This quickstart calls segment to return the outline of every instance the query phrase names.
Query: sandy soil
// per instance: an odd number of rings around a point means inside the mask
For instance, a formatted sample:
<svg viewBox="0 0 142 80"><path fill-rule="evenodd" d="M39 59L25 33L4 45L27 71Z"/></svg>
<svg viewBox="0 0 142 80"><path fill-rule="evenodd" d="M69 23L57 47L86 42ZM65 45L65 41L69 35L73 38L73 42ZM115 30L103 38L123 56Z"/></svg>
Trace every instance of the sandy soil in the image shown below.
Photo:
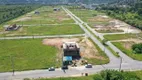
<svg viewBox="0 0 142 80"><path fill-rule="evenodd" d="M113 42L128 42L129 41L137 43L142 43L142 40L140 39L135 39L131 38L133 39L128 39L118 40L110 41Z"/></svg>
<svg viewBox="0 0 142 80"><path fill-rule="evenodd" d="M135 44L142 43L142 40L140 39L125 39L121 40L116 40L111 42L122 42L124 47L127 49L131 49L132 45Z"/></svg>
<svg viewBox="0 0 142 80"><path fill-rule="evenodd" d="M79 38L71 38L73 39L65 38L55 38L53 39L45 39L42 41L44 45L47 45L54 46L60 49L63 43L66 42L78 42L79 40Z"/></svg>
<svg viewBox="0 0 142 80"><path fill-rule="evenodd" d="M101 24L97 25L95 23L95 26L94 26L96 30L111 30L115 29L122 30L125 32L132 33L138 33L142 32L138 29L122 21L115 19L112 20L108 18L104 18L103 16L97 16L97 18L92 18L88 20L91 21L96 21L105 22L109 22L109 24L107 25L99 25Z"/></svg>
<svg viewBox="0 0 142 80"><path fill-rule="evenodd" d="M97 17L93 17L87 20L90 22L95 22L93 21L102 22L110 21L110 19L108 18L101 17L99 16L95 16Z"/></svg>
<svg viewBox="0 0 142 80"><path fill-rule="evenodd" d="M56 38L52 39L45 39L41 42L45 45L48 45L57 47L60 51L60 54L62 50L61 51L61 47L63 43L64 42L77 42L79 44L80 48L81 56L87 58L93 58L102 59L104 58L100 56L97 49L96 48L90 40L83 38ZM61 54L59 56L59 54L56 56L61 57Z"/></svg>

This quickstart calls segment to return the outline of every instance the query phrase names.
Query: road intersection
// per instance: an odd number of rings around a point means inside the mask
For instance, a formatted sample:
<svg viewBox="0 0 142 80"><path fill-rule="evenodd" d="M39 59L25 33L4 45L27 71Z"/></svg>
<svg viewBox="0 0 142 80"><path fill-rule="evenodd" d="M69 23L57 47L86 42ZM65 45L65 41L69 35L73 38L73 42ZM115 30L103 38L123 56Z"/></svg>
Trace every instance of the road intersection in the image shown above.
<svg viewBox="0 0 142 80"><path fill-rule="evenodd" d="M99 36L99 37L102 41L104 39L103 35L97 32L92 29L91 28L87 23L83 22L80 18L75 15L70 11L67 8L63 7L62 7L65 12L80 26L83 31L84 29L85 34L93 40L100 48L101 49L105 52L108 57L109 57L110 61L108 64L100 65L94 65L93 68L87 69L83 66L71 68L72 69L67 70L64 72L60 69L56 69L56 71L51 72L45 69L46 70L35 70L27 71L15 72L13 77L12 75L13 74L12 72L0 73L0 80L17 80L15 79L21 80L25 78L38 78L42 77L44 78L61 77L67 77L76 75L81 76L81 73L86 73L93 74L101 71L107 69L112 69L119 70L121 65L121 68L123 70L129 71L138 70L142 70L142 62L140 61L133 60L133 59L129 57L116 47L110 42L108 40L107 44L115 51L120 53L119 54L122 59L122 65L121 63L121 59L119 58L118 58L111 53L111 51L110 51L106 48L105 47L94 35ZM87 28L89 29L86 29Z"/></svg>

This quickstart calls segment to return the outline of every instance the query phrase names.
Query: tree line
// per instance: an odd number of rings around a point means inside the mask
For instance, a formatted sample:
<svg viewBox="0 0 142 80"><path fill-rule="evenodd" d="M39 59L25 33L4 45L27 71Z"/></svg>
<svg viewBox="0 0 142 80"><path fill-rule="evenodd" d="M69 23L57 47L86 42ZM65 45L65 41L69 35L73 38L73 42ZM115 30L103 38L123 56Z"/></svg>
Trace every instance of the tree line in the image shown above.
<svg viewBox="0 0 142 80"><path fill-rule="evenodd" d="M37 5L1 5L0 8L0 24L15 18L20 16L35 9L41 6Z"/></svg>
<svg viewBox="0 0 142 80"><path fill-rule="evenodd" d="M118 5L114 4L116 5L111 4L107 5L102 5L96 8L96 9L106 13L106 14L110 16L126 22L127 23L133 26L142 30L142 1L138 0L140 1L138 1L134 3L129 5L128 3L125 3L125 5Z"/></svg>

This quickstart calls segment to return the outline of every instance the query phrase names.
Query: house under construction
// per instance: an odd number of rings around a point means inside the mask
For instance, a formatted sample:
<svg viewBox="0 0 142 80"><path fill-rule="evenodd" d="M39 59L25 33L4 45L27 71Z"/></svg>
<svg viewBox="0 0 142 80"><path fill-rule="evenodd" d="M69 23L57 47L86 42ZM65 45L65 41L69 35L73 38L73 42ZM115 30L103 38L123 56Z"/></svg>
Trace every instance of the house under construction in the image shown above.
<svg viewBox="0 0 142 80"><path fill-rule="evenodd" d="M12 25L11 25L5 28L5 31L13 31L17 30L22 26L16 26L18 25L14 24Z"/></svg>
<svg viewBox="0 0 142 80"><path fill-rule="evenodd" d="M79 45L75 42L66 42L63 44L63 48L64 56L71 56L73 60L75 58L80 58L80 50Z"/></svg>
<svg viewBox="0 0 142 80"><path fill-rule="evenodd" d="M63 45L63 65L66 66L72 64L72 60L76 59L80 59L80 50L79 45L75 42L65 42Z"/></svg>

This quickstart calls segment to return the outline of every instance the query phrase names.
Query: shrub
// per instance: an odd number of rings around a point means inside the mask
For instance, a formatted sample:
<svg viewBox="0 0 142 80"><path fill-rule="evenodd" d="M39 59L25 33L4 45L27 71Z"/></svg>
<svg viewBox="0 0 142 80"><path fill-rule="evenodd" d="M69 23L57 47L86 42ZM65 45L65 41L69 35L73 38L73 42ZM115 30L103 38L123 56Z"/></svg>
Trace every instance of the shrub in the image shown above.
<svg viewBox="0 0 142 80"><path fill-rule="evenodd" d="M100 76L98 75L93 77L93 80L140 80L140 79L137 75L130 72L126 72L113 70L104 70L106 71L102 71L100 74Z"/></svg>
<svg viewBox="0 0 142 80"><path fill-rule="evenodd" d="M133 48L134 53L142 54L142 43L138 43L140 44L135 44L132 46L132 50Z"/></svg>

